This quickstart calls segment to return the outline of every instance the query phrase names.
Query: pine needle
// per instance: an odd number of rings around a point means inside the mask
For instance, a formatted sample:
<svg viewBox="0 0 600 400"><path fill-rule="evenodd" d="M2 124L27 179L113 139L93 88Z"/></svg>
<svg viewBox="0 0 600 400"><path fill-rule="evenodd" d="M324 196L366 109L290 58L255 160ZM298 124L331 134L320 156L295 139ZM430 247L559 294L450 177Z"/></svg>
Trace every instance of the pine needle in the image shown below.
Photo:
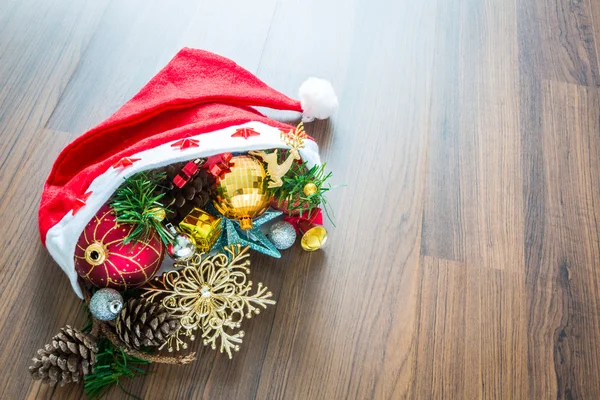
<svg viewBox="0 0 600 400"><path fill-rule="evenodd" d="M169 212L160 201L165 193L159 190L161 183L166 177L166 173L146 172L142 172L126 179L124 184L117 189L110 205L114 210L117 216L116 221L133 225L134 227L128 236L123 240L123 244L138 241L147 241L155 230L162 241L166 244L173 242L173 237L162 224L161 214Z"/></svg>
<svg viewBox="0 0 600 400"><path fill-rule="evenodd" d="M332 220L332 213L327 203L326 194L332 188L328 182L332 175L332 172L326 173L325 168L327 164L316 165L309 169L306 162L302 164L291 168L286 175L282 177L283 185L272 189L272 195L277 199L279 208L288 200L287 208L291 212L296 212L300 214L309 213L321 206L330 222L335 226ZM304 188L307 183L312 183L316 185L317 189L316 193L308 196L304 194Z"/></svg>
<svg viewBox="0 0 600 400"><path fill-rule="evenodd" d="M93 325L93 318L91 312L89 308L85 302L83 302L83 309L86 314L86 321L84 326L81 331L86 334L88 334L91 332Z"/></svg>
<svg viewBox="0 0 600 400"><path fill-rule="evenodd" d="M104 396L112 386L118 386L123 392L132 397L140 398L128 392L122 387L120 379L124 377L132 379L137 376L149 374L147 370L138 367L149 364L151 362L126 354L123 349L115 346L106 338L98 342L98 352L96 358L96 363L91 374L85 377L84 390L89 399L98 399Z"/></svg>

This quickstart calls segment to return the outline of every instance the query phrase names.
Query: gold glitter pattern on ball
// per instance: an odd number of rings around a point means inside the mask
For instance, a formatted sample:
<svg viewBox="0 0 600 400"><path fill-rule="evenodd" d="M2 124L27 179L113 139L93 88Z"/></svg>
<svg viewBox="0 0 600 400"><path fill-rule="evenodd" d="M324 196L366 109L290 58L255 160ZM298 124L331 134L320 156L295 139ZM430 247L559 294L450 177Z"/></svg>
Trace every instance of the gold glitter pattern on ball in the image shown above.
<svg viewBox="0 0 600 400"><path fill-rule="evenodd" d="M270 197L267 189L268 179L262 163L253 157L249 156L236 156L231 159L232 165L229 172L221 179L216 183L216 196L213 202L215 208L227 218L238 220L242 229L247 230L252 229L252 219L261 215L268 209L270 201Z"/></svg>

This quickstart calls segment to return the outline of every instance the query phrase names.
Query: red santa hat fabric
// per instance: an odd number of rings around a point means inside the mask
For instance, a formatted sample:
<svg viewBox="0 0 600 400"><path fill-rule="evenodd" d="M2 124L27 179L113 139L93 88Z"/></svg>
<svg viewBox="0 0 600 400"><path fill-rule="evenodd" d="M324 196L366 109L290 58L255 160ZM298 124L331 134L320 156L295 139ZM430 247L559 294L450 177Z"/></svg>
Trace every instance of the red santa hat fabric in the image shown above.
<svg viewBox="0 0 600 400"><path fill-rule="evenodd" d="M186 160L222 153L288 147L280 138L280 130L291 130L292 126L268 118L251 107L258 106L299 112L310 109L310 114L305 113L303 120L322 119L329 116L338 102L330 84L322 80L311 78L300 88L301 101L295 100L271 88L251 73L228 59L206 51L184 48L128 102L108 119L79 137L66 147L58 157L44 186L39 212L39 226L41 238L52 256L67 274L77 294L81 296L73 261L75 247L80 234L94 215L126 178L139 172ZM307 140L300 156L311 165L320 163L317 145L311 140ZM248 129L259 134L246 135Z"/></svg>

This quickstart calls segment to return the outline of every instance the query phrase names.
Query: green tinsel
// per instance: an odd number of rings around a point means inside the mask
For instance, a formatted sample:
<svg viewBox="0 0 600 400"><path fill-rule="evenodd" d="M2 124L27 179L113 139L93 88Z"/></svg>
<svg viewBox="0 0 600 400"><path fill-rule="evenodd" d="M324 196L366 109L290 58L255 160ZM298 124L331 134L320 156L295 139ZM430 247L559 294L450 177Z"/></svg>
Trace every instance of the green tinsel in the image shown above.
<svg viewBox="0 0 600 400"><path fill-rule="evenodd" d="M311 211L318 207L322 207L329 220L333 223L327 203L325 195L332 187L326 182L332 177L332 172L326 173L325 168L327 164L316 165L311 168L307 168L306 161L302 164L293 166L286 175L282 177L282 186L271 189L273 197L277 200L279 209L287 201L287 211L292 212L296 212L300 214L313 212ZM317 188L316 193L308 196L304 194L304 188L308 183L313 183Z"/></svg>

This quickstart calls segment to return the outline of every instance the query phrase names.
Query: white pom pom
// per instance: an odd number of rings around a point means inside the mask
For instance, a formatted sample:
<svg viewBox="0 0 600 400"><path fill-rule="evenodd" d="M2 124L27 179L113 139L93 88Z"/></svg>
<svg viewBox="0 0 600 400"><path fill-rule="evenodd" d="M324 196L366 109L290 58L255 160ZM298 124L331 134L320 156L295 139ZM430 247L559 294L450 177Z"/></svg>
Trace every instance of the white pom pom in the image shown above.
<svg viewBox="0 0 600 400"><path fill-rule="evenodd" d="M330 82L323 79L311 77L301 84L299 91L299 97L303 111L302 122L309 122L315 119L326 119L330 117L338 106L338 99Z"/></svg>

